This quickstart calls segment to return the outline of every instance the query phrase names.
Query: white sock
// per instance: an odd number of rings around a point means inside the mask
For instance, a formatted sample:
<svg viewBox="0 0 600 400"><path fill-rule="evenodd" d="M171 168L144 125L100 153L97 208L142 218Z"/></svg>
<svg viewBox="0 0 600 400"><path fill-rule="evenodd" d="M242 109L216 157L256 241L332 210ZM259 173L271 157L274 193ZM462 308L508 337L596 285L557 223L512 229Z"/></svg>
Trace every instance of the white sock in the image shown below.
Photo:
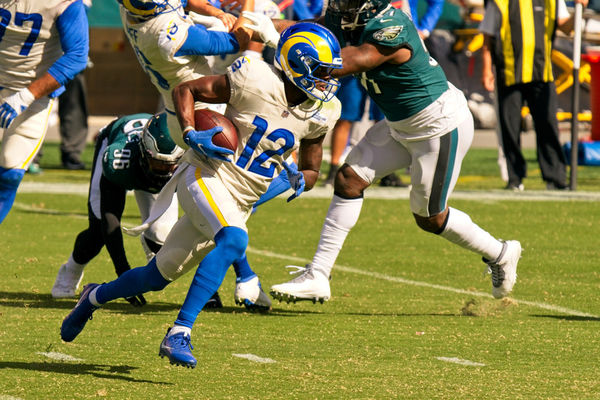
<svg viewBox="0 0 600 400"><path fill-rule="evenodd" d="M79 264L74 261L72 253L68 260L65 264L66 265L66 269L71 272L74 273L80 274L83 270L86 265L87 264Z"/></svg>
<svg viewBox="0 0 600 400"><path fill-rule="evenodd" d="M174 325L171 329L168 334L168 336L171 336L178 333L182 332L184 335L185 336L190 336L191 338L191 328L186 327L181 325Z"/></svg>
<svg viewBox="0 0 600 400"><path fill-rule="evenodd" d="M96 306L97 307L101 307L101 305L97 300L96 295L98 288L102 285L99 285L93 289L92 290L89 295L88 299L92 305Z"/></svg>
<svg viewBox="0 0 600 400"><path fill-rule="evenodd" d="M444 230L440 235L451 242L479 254L489 260L496 260L502 251L503 244L487 232L474 223L467 214L457 209L449 208L449 213L446 226Z"/></svg>
<svg viewBox="0 0 600 400"><path fill-rule="evenodd" d="M328 278L336 259L350 230L356 223L359 217L363 202L363 198L351 199L344 199L334 194L321 232L320 239L317 250L313 258L312 265L313 269L322 273Z"/></svg>

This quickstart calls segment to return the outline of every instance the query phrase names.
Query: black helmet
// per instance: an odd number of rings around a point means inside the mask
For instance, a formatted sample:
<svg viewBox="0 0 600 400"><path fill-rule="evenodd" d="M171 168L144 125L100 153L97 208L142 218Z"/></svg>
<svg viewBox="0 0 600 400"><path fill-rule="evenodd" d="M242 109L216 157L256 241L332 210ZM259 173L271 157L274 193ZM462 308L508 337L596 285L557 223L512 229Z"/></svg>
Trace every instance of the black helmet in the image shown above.
<svg viewBox="0 0 600 400"><path fill-rule="evenodd" d="M389 0L330 0L328 4L327 13L331 15L335 21L339 21L342 30L351 31L364 28L368 21L384 13L392 7Z"/></svg>

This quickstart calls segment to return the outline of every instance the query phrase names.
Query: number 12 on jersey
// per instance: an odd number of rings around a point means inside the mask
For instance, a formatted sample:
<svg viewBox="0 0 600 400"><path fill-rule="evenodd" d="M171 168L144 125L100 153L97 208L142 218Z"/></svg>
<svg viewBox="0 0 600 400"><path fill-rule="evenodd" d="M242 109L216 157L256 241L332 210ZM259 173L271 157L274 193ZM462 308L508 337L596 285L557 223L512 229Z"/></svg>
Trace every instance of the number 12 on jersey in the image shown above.
<svg viewBox="0 0 600 400"><path fill-rule="evenodd" d="M295 140L294 135L288 130L281 128L273 131L264 139L274 142L280 139L284 139L284 143L278 150L266 150L253 159L250 164L253 153L267 131L268 125L267 121L259 116L254 116L253 125L257 127L253 132L236 163L239 167L266 177L272 178L275 170L275 165L274 161L268 162L269 158L275 155L282 155L294 146ZM262 165L268 163L268 167Z"/></svg>

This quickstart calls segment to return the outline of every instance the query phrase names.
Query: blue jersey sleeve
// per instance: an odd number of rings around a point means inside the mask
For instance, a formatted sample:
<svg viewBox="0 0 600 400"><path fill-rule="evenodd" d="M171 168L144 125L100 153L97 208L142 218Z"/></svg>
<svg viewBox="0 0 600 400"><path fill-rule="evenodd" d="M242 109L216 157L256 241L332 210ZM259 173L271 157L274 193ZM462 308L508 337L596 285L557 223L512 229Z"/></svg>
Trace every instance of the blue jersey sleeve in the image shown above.
<svg viewBox="0 0 600 400"><path fill-rule="evenodd" d="M418 30L425 30L431 32L435 27L442 13L444 5L444 0L426 0L427 6L424 16L419 18L418 13L418 0L410 0L409 3L413 21Z"/></svg>
<svg viewBox="0 0 600 400"><path fill-rule="evenodd" d="M78 0L70 5L57 19L56 24L60 37L61 44L64 54L49 68L48 72L62 85L66 83L86 67L89 48L89 27L84 5L81 0Z"/></svg>
<svg viewBox="0 0 600 400"><path fill-rule="evenodd" d="M203 25L193 25L188 30L188 35L184 43L175 54L175 56L198 55L217 55L238 53L239 49L239 43L233 34L228 32L208 31Z"/></svg>

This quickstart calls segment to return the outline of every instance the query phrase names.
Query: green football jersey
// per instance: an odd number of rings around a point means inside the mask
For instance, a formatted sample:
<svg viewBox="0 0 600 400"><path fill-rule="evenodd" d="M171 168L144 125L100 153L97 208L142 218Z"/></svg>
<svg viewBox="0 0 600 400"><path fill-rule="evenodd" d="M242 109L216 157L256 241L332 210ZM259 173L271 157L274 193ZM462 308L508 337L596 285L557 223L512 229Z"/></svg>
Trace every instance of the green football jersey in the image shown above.
<svg viewBox="0 0 600 400"><path fill-rule="evenodd" d="M393 121L402 120L415 114L427 107L448 89L447 79L441 67L428 53L413 23L408 16L398 9L393 8L384 14L368 22L358 41L355 45L359 46L365 42L396 49L403 47L410 49L412 53L410 60L402 64L385 63L372 70L355 75L371 98L380 108L388 120ZM344 34L339 25L326 15L325 24L336 36L343 48L346 44Z"/></svg>
<svg viewBox="0 0 600 400"><path fill-rule="evenodd" d="M140 137L146 123L152 116L151 114L141 113L122 117L115 121L102 130L97 143L101 143L106 137L107 141L107 147L102 157L102 169L103 174L108 180L122 188L128 190L142 190L154 193L161 191L159 187L148 179L142 168L140 161L141 153L139 145Z"/></svg>

